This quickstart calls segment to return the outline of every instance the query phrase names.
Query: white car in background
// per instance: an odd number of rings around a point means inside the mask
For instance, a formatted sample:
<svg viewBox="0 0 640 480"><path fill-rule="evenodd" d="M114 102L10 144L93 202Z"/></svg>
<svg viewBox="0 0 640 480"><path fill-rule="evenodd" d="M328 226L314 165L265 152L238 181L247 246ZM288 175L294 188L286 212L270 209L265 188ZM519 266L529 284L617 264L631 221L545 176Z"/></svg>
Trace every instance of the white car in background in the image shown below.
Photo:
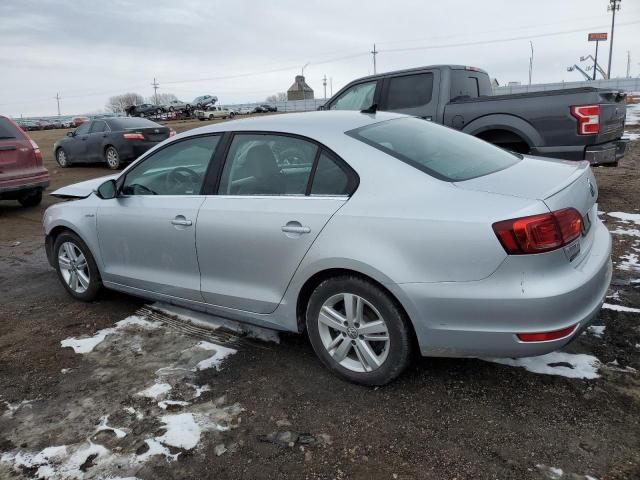
<svg viewBox="0 0 640 480"><path fill-rule="evenodd" d="M241 115L248 115L252 113L253 112L253 108L249 107L243 107L245 106L241 107L235 108L236 114Z"/></svg>
<svg viewBox="0 0 640 480"><path fill-rule="evenodd" d="M212 105L203 110L197 110L195 113L196 117L200 120L226 119L228 118L232 119L236 114L235 110L225 107L217 105Z"/></svg>

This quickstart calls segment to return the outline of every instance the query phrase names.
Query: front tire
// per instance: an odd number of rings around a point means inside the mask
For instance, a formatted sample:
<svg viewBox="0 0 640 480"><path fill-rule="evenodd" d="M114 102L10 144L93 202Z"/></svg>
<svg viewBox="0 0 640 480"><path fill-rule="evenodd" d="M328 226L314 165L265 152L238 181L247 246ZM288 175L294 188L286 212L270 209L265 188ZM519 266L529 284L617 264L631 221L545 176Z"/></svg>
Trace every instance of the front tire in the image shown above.
<svg viewBox="0 0 640 480"><path fill-rule="evenodd" d="M109 168L113 170L117 170L121 166L121 162L118 151L114 146L109 146L105 151L105 160Z"/></svg>
<svg viewBox="0 0 640 480"><path fill-rule="evenodd" d="M40 204L42 200L42 189L36 189L28 192L24 194L18 198L18 202L24 207L34 207Z"/></svg>
<svg viewBox="0 0 640 480"><path fill-rule="evenodd" d="M56 157L56 161L61 168L65 168L68 167L69 163L68 157L65 150L63 148L59 148L57 149L55 157Z"/></svg>
<svg viewBox="0 0 640 480"><path fill-rule="evenodd" d="M390 294L370 281L354 276L342 276L328 279L316 287L309 300L306 313L306 323L309 337L315 352L328 369L351 382L369 386L384 385L398 377L409 364L412 347L409 322L404 313Z"/></svg>
<svg viewBox="0 0 640 480"><path fill-rule="evenodd" d="M101 278L94 259L86 244L74 233L67 231L59 234L54 243L55 264L58 277L69 294L76 299L88 302L94 300L102 287Z"/></svg>

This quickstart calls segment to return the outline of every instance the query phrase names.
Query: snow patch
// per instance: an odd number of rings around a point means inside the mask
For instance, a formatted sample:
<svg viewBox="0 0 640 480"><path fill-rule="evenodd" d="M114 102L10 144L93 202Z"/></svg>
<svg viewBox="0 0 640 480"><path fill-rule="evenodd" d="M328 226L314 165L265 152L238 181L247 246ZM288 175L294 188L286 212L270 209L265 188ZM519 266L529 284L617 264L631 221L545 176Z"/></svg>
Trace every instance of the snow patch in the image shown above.
<svg viewBox="0 0 640 480"><path fill-rule="evenodd" d="M166 383L157 383L135 394L138 396L155 399L163 395L164 395L172 389L171 385Z"/></svg>
<svg viewBox="0 0 640 480"><path fill-rule="evenodd" d="M640 313L640 309L636 308L613 304L605 303L602 306L602 308L621 312L634 313Z"/></svg>
<svg viewBox="0 0 640 480"><path fill-rule="evenodd" d="M115 434L118 439L124 438L127 434L126 432L118 428L112 427L107 424L108 420L108 415L104 415L100 420L100 425L97 427L96 432L97 433L101 431L111 431Z"/></svg>
<svg viewBox="0 0 640 480"><path fill-rule="evenodd" d="M640 225L640 214L636 213L616 212L609 212L607 215L618 219L623 221L636 223L636 224Z"/></svg>
<svg viewBox="0 0 640 480"><path fill-rule="evenodd" d="M609 232L613 234L625 236L640 237L640 229L630 228L632 229L625 229L618 226L615 230L612 230Z"/></svg>
<svg viewBox="0 0 640 480"><path fill-rule="evenodd" d="M158 402L158 406L162 409L165 410L170 406L186 406L190 405L190 402L185 401L169 400L166 400Z"/></svg>
<svg viewBox="0 0 640 480"><path fill-rule="evenodd" d="M513 358L484 358L481 360L517 367L521 367L533 373L563 376L569 378L579 378L592 379L599 378L598 369L601 365L600 361L594 356L583 354L571 354L563 352L553 352L548 354L535 357Z"/></svg>
<svg viewBox="0 0 640 480"><path fill-rule="evenodd" d="M199 442L201 433L201 429L196 422L192 413L184 413L180 414L163 416L160 420L165 424L166 428L165 434L155 439L166 445L189 450L193 449Z"/></svg>
<svg viewBox="0 0 640 480"><path fill-rule="evenodd" d="M196 367L197 370L202 370L210 368L215 368L216 370L220 370L222 361L227 357L238 352L234 349L222 346L205 341L202 341L196 346L202 349L216 352L213 356L199 362Z"/></svg>
<svg viewBox="0 0 640 480"><path fill-rule="evenodd" d="M154 439L148 439L144 441L149 449L145 452L136 456L135 461L138 463L142 463L146 462L149 458L155 455L164 455L167 461L175 461L181 453L171 454L170 450L158 441Z"/></svg>
<svg viewBox="0 0 640 480"><path fill-rule="evenodd" d="M606 328L606 326L595 326L593 325L588 327L587 332L598 338L602 338L603 335Z"/></svg>
<svg viewBox="0 0 640 480"><path fill-rule="evenodd" d="M108 328L100 330L91 337L85 338L79 338L71 337L61 341L61 347L72 347L75 353L83 353L81 354L92 352L97 345L104 341L107 336L113 334L119 329L131 326L136 326L149 329L159 328L159 324L156 322L151 322L140 317L134 315L117 322L115 327Z"/></svg>

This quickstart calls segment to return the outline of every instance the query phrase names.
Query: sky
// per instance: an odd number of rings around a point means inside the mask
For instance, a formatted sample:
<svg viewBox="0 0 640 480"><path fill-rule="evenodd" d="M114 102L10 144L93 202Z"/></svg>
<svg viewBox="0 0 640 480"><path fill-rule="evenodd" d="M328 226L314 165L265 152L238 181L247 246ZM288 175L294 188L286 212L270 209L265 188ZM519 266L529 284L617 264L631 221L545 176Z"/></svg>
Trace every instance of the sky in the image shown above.
<svg viewBox="0 0 640 480"><path fill-rule="evenodd" d="M103 111L109 96L132 91L147 97L152 96L154 77L159 82L159 92L171 93L188 102L200 94L216 95L222 105L263 101L269 95L286 90L305 65L304 74L318 99L324 96L322 77L327 76L327 96L355 78L374 73L371 51L375 42L377 51L377 73L434 64L461 64L481 67L502 84L512 81L527 83L531 40L534 48L533 83L582 80L577 72L567 72L567 67L579 62L579 57L594 52L595 44L587 42L587 32L605 32L610 30L611 14L607 12L608 0L449 0L445 2L428 0L324 0L320 2L293 0L137 0L70 0L0 0L0 114L15 116L41 116L57 114L56 93L60 94L62 116ZM628 50L631 55L631 75L640 76L640 0L624 0L616 17L612 76L625 76ZM600 43L599 63L606 66L609 44Z"/></svg>

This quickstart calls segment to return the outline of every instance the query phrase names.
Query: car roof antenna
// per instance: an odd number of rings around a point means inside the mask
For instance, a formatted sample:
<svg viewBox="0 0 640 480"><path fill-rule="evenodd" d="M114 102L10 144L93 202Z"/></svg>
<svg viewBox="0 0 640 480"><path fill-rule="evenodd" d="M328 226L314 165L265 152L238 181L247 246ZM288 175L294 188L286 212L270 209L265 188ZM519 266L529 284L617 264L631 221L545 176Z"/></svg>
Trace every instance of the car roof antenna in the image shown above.
<svg viewBox="0 0 640 480"><path fill-rule="evenodd" d="M373 103L371 106L365 109L361 110L361 113L368 114L375 114L377 111L378 105L377 103Z"/></svg>

